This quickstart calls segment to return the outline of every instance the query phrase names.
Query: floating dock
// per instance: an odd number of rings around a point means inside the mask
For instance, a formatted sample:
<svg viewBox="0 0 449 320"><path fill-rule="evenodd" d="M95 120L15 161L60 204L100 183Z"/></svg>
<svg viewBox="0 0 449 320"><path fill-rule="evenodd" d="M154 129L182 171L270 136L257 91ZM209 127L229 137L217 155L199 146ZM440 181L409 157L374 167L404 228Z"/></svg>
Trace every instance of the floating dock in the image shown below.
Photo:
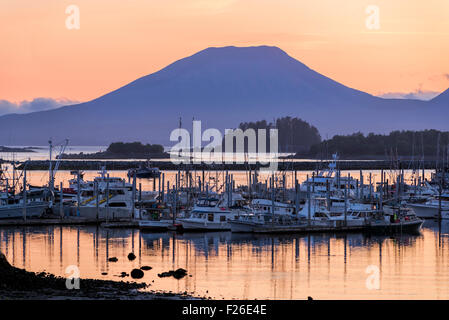
<svg viewBox="0 0 449 320"><path fill-rule="evenodd" d="M256 229L252 232L257 233L295 233L326 232L351 232L362 231L366 229L366 226L343 226L339 227L323 226L316 226L300 225L295 226L271 226L273 227L267 226L262 228Z"/></svg>
<svg viewBox="0 0 449 320"><path fill-rule="evenodd" d="M95 219L79 217L65 217L63 218L32 218L24 220L22 219L0 219L0 226L52 226L79 225L99 225L103 227L112 228L129 228L138 227L138 220L127 220L107 221L104 219Z"/></svg>

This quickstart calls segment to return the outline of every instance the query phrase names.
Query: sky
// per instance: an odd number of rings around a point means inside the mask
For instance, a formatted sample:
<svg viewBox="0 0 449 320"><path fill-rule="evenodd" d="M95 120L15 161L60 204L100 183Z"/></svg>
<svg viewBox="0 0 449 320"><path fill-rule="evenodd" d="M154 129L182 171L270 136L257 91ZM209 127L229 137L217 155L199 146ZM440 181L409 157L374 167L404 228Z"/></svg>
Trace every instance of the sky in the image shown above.
<svg viewBox="0 0 449 320"><path fill-rule="evenodd" d="M52 107L72 101L88 101L120 87L140 77L154 72L177 60L211 46L237 46L270 45L279 47L311 68L345 85L376 95L388 97L413 97L428 99L449 88L449 0L315 0L125 0L0 0L0 115L4 106L20 108L42 98L53 100ZM72 4L79 10L79 20L75 20L74 11L65 12ZM75 21L79 21L79 29L73 27ZM378 9L369 11L374 6Z"/></svg>

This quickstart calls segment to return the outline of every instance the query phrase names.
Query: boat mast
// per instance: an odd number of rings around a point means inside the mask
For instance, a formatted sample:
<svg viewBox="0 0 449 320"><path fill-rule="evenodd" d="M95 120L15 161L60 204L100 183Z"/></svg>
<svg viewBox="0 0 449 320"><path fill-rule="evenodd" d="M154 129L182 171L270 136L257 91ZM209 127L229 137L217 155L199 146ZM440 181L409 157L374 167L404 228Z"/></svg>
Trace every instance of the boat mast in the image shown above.
<svg viewBox="0 0 449 320"><path fill-rule="evenodd" d="M49 187L52 192L53 190L53 180L52 163L52 148L53 148L52 144L52 140L51 139L48 141L49 145Z"/></svg>

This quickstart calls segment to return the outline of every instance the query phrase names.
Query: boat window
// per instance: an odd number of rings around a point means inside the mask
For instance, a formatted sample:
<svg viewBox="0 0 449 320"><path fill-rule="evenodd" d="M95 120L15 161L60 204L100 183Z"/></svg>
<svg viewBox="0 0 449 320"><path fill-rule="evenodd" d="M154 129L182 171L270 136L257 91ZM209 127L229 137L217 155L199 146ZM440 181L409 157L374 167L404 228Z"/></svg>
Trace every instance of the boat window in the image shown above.
<svg viewBox="0 0 449 320"><path fill-rule="evenodd" d="M126 207L126 203L124 202L112 202L114 203L109 203L109 207Z"/></svg>
<svg viewBox="0 0 449 320"><path fill-rule="evenodd" d="M220 222L225 222L226 220L226 216L221 215L220 218Z"/></svg>
<svg viewBox="0 0 449 320"><path fill-rule="evenodd" d="M209 213L208 216L208 221L211 221L211 223L214 219L214 214L213 213Z"/></svg>

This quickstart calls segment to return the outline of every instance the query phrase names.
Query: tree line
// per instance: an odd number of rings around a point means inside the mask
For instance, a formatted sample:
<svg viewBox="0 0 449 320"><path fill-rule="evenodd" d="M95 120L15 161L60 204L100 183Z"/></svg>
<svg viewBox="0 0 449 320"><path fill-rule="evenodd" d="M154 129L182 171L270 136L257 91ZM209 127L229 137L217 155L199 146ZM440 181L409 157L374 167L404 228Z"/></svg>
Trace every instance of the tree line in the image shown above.
<svg viewBox="0 0 449 320"><path fill-rule="evenodd" d="M279 118L271 122L263 120L252 122L244 122L240 123L238 128L245 132L248 129L254 129L256 132L256 145L259 146L257 131L259 129L266 129L266 135L267 139L266 144L266 151L270 150L269 135L269 129L278 129L278 152L285 152L293 153L298 152L308 152L311 146L321 142L321 137L317 128L299 118L294 118L286 116L286 117ZM245 138L244 151L248 151L247 142Z"/></svg>
<svg viewBox="0 0 449 320"><path fill-rule="evenodd" d="M415 158L426 157L442 157L447 154L449 142L449 132L445 132L433 130L413 131L393 131L386 135L370 133L366 135L359 132L348 135L336 135L332 138L311 146L308 153L302 154L316 157L329 158L331 154L338 152L340 154L346 156L414 156Z"/></svg>
<svg viewBox="0 0 449 320"><path fill-rule="evenodd" d="M159 154L164 152L164 146L157 144L147 144L145 145L140 142L132 142L128 143L120 142L112 142L107 149L107 152L115 154Z"/></svg>

